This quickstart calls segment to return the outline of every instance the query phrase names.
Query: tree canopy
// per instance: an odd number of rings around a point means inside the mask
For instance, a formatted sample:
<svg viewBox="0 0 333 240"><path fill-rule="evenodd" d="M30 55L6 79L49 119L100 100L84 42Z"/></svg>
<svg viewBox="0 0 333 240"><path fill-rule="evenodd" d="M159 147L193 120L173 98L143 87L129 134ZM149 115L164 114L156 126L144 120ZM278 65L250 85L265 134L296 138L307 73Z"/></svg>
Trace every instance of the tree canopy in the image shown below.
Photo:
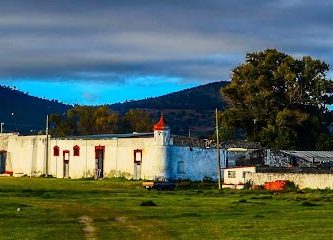
<svg viewBox="0 0 333 240"><path fill-rule="evenodd" d="M120 133L141 132L152 131L152 121L149 114L142 110L131 109L124 115L120 115L116 112L112 111L108 106L100 106L96 107L92 106L76 106L73 108L68 110L64 115L54 114L50 116L51 135L56 136L65 136L86 135L97 134Z"/></svg>
<svg viewBox="0 0 333 240"><path fill-rule="evenodd" d="M333 101L333 82L326 78L326 74L329 69L329 65L322 61L308 56L298 59L274 49L268 49L262 52L248 53L244 62L232 70L231 83L222 89L221 93L229 99L231 107L222 113L222 128L223 138L228 139L235 137L236 131L242 130L248 140L259 141L267 147L283 149L333 149L332 137L327 130L332 121L332 115L328 108Z"/></svg>

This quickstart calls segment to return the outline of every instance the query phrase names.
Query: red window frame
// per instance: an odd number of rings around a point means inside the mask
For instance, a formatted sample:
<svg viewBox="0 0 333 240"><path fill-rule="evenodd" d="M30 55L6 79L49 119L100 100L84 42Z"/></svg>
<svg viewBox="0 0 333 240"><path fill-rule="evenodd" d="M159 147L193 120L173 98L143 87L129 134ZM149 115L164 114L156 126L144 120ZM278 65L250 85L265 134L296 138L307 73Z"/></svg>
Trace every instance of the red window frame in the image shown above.
<svg viewBox="0 0 333 240"><path fill-rule="evenodd" d="M77 145L76 144L73 148L73 156L80 156L80 147Z"/></svg>
<svg viewBox="0 0 333 240"><path fill-rule="evenodd" d="M101 150L103 151L103 157L104 159L105 150L105 146L102 146L98 145L100 146L95 146L95 158L97 161L98 157L98 151Z"/></svg>
<svg viewBox="0 0 333 240"><path fill-rule="evenodd" d="M69 163L69 159L64 159L66 158L65 157L66 152L68 154L68 158L69 158L69 155L70 151L68 150L64 150L63 153L63 162L65 163Z"/></svg>
<svg viewBox="0 0 333 240"><path fill-rule="evenodd" d="M54 146L53 149L53 156L59 156L60 152L60 148L58 146Z"/></svg>
<svg viewBox="0 0 333 240"><path fill-rule="evenodd" d="M142 149L135 149L134 152L134 163L139 164L143 163L142 162ZM141 156L140 155L141 159L136 159L137 154L138 152Z"/></svg>

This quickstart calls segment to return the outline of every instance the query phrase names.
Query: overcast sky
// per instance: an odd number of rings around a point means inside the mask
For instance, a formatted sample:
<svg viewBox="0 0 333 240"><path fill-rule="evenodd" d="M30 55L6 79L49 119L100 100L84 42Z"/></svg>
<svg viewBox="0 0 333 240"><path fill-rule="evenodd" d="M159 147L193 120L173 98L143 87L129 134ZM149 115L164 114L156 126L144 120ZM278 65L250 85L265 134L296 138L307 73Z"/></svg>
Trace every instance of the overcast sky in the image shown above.
<svg viewBox="0 0 333 240"><path fill-rule="evenodd" d="M268 48L274 48L297 57L308 55L321 59L333 66L333 1L283 0L242 0L122 0L116 1L110 0L0 0L0 84L15 86L34 95L60 100L69 103L93 104L110 103L159 95L213 81L229 80L232 68L244 61L246 52L260 51Z"/></svg>

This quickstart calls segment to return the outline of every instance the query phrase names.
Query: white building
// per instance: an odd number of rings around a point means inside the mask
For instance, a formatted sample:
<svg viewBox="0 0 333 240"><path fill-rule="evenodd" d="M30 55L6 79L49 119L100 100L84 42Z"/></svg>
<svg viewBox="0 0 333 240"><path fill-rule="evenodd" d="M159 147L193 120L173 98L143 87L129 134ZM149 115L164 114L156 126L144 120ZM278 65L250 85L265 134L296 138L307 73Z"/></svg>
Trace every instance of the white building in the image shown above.
<svg viewBox="0 0 333 240"><path fill-rule="evenodd" d="M246 166L242 167L236 167L228 168L224 169L224 179L223 183L222 188L243 189L244 188L244 184L247 182L246 178L246 174L249 173L255 173L256 171L256 167L254 166Z"/></svg>
<svg viewBox="0 0 333 240"><path fill-rule="evenodd" d="M38 176L46 174L59 178L75 178L94 177L99 178L121 176L131 179L152 179L156 177L164 177L170 179L182 179L201 180L205 177L217 179L217 149L193 145L174 144L174 139L170 136L170 131L162 115L160 121L154 125L153 133L113 134L58 138L46 137L46 135L28 136L21 136L13 134L0 134L0 173L11 172L16 176ZM220 155L223 169L226 159L226 150L221 150Z"/></svg>

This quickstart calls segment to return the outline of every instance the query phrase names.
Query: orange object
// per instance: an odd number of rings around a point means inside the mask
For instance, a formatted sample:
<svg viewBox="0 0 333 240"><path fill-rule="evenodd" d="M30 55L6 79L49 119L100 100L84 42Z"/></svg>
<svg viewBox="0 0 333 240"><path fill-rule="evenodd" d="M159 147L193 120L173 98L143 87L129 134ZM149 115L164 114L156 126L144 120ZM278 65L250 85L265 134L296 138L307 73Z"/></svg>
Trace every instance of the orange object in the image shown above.
<svg viewBox="0 0 333 240"><path fill-rule="evenodd" d="M163 114L162 114L158 123L153 126L153 130L164 130L168 128L166 124L166 122L164 118Z"/></svg>
<svg viewBox="0 0 333 240"><path fill-rule="evenodd" d="M270 191L281 191L285 189L287 184L287 181L283 180L276 180L278 181L266 182L264 185L264 189Z"/></svg>
<svg viewBox="0 0 333 240"><path fill-rule="evenodd" d="M153 131L158 130L164 130L168 128L168 126L166 124L163 114L161 114L161 117L159 121L157 121L159 122L155 124L153 129L155 130Z"/></svg>

